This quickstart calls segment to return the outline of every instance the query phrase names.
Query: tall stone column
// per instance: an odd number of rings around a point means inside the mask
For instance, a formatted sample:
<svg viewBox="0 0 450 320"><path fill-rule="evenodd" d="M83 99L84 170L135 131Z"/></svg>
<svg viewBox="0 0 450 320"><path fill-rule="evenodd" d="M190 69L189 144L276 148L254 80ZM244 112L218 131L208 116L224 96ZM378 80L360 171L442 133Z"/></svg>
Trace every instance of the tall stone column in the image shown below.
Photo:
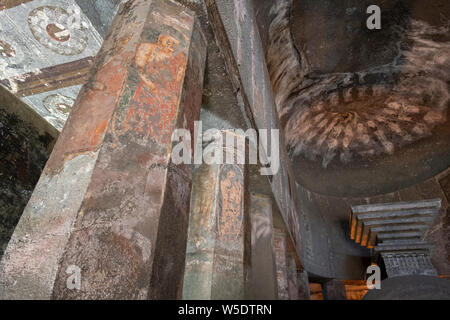
<svg viewBox="0 0 450 320"><path fill-rule="evenodd" d="M249 241L248 236L249 232L248 209L245 199L247 170L245 164L208 164L204 163L195 170L192 189L185 271L183 290L183 299L198 299L202 300L211 299L245 299L249 273Z"/></svg>
<svg viewBox="0 0 450 320"><path fill-rule="evenodd" d="M278 300L289 300L288 270L287 254L286 243L286 235L283 231L278 229L274 229L274 246L276 261L277 278L278 290Z"/></svg>
<svg viewBox="0 0 450 320"><path fill-rule="evenodd" d="M0 298L54 299L118 299L181 298L191 183L191 168L187 166L175 166L170 160L172 146L171 135L176 128L186 127L193 134L194 121L199 119L205 58L205 43L193 12L171 1L165 0L133 0L122 6L96 60L89 83L83 87L71 114L9 244L0 266Z"/></svg>
<svg viewBox="0 0 450 320"><path fill-rule="evenodd" d="M333 279L322 284L322 288L323 296L324 300L346 300L346 293L344 281L338 280Z"/></svg>
<svg viewBox="0 0 450 320"><path fill-rule="evenodd" d="M287 255L287 271L288 287L289 299L292 300L299 300L298 289L298 283L297 266L294 255L293 254L288 252Z"/></svg>
<svg viewBox="0 0 450 320"><path fill-rule="evenodd" d="M271 197L263 194L250 194L251 237L251 252L252 256L251 263L251 279L250 283L251 291L250 298L258 300L274 300L278 298L277 287L277 274L274 249L273 220L272 211L273 201Z"/></svg>
<svg viewBox="0 0 450 320"><path fill-rule="evenodd" d="M309 300L311 299L310 292L310 287L309 282L308 275L306 271L304 271L298 273L298 277L297 281L298 287L298 299L301 300Z"/></svg>

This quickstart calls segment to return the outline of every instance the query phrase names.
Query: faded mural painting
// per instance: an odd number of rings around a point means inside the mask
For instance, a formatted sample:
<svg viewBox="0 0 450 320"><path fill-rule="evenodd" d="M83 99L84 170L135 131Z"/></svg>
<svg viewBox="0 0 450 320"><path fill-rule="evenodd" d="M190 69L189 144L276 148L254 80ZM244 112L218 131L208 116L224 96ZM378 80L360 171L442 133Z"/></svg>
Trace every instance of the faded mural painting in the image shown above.
<svg viewBox="0 0 450 320"><path fill-rule="evenodd" d="M90 67L104 40L97 30L105 25L101 24L95 26L88 17L84 14L75 0L35 0L24 2L20 5L11 7L0 11L0 83L19 97L57 129L61 131L82 85L86 82ZM113 17L117 7L108 7ZM101 3L106 1L95 1Z"/></svg>

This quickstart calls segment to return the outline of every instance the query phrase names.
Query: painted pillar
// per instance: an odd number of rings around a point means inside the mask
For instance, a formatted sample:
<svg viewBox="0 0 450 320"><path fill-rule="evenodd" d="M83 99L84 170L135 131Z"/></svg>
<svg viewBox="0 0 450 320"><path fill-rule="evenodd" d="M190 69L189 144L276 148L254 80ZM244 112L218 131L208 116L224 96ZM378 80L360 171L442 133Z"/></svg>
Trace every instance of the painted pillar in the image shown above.
<svg viewBox="0 0 450 320"><path fill-rule="evenodd" d="M194 121L198 119L200 111L206 46L194 14L180 5L168 0L134 0L122 5L115 19L111 30L96 59L90 80L83 88L10 242L0 266L0 298L55 299L120 299L181 298L191 183L191 168L187 166L176 166L170 161L172 132L176 128L185 127L193 133Z"/></svg>
<svg viewBox="0 0 450 320"><path fill-rule="evenodd" d="M322 284L322 288L323 296L324 300L346 300L346 293L344 281L340 280L335 280L333 279Z"/></svg>
<svg viewBox="0 0 450 320"><path fill-rule="evenodd" d="M288 270L286 242L286 235L283 231L278 229L274 229L274 245L276 264L277 275L278 293L278 300L289 300L288 274Z"/></svg>
<svg viewBox="0 0 450 320"><path fill-rule="evenodd" d="M250 298L257 300L274 300L278 298L277 287L277 274L274 250L273 222L272 211L273 201L271 197L263 194L252 194L250 196L251 239L251 263Z"/></svg>
<svg viewBox="0 0 450 320"><path fill-rule="evenodd" d="M214 299L244 299L248 280L249 265L248 258L249 241L247 237L248 231L248 216L245 199L247 167L242 164L208 164L204 163L197 168L194 173L189 224L183 292L183 299Z"/></svg>

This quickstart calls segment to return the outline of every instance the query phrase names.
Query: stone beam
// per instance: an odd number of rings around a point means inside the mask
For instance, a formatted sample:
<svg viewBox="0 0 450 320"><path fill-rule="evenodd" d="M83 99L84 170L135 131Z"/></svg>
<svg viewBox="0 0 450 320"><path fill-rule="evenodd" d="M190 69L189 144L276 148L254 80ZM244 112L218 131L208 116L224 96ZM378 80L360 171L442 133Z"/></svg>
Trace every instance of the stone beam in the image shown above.
<svg viewBox="0 0 450 320"><path fill-rule="evenodd" d="M20 76L20 80L12 79L7 80L7 82L14 81L17 89L15 93L18 97L22 97L37 94L75 85L84 85L89 78L89 74L94 58L92 57L88 57L82 59L41 69L39 74L31 73Z"/></svg>
<svg viewBox="0 0 450 320"><path fill-rule="evenodd" d="M3 10L11 8L22 4L28 2L33 1L31 0L4 0L0 5L0 10Z"/></svg>
<svg viewBox="0 0 450 320"><path fill-rule="evenodd" d="M249 265L249 231L248 210L246 202L247 174L247 166L236 164L208 164L204 163L195 170L192 189L185 271L183 290L183 299L215 300L220 299L244 299L246 295L246 287L248 283Z"/></svg>
<svg viewBox="0 0 450 320"><path fill-rule="evenodd" d="M83 87L37 186L8 246L4 257L0 264L0 299L138 299L181 298L191 186L191 168L187 166L176 166L170 160L172 146L171 137L173 130L182 127L194 132L194 121L199 118L201 103L206 44L194 14L186 8L168 0L133 0L121 6L101 50L94 63L94 70L88 83Z"/></svg>

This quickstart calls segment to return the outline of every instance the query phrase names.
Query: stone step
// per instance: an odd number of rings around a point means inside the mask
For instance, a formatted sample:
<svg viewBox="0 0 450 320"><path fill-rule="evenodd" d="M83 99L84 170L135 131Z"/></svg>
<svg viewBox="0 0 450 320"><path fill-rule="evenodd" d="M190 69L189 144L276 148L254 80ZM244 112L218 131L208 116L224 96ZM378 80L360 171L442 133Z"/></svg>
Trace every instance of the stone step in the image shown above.
<svg viewBox="0 0 450 320"><path fill-rule="evenodd" d="M419 240L423 237L423 233L419 232L395 232L393 233L386 233L378 234L378 239L384 243L385 242L389 240L406 239L415 239Z"/></svg>
<svg viewBox="0 0 450 320"><path fill-rule="evenodd" d="M405 231L410 233L409 240L422 239L425 232L432 223L439 211L441 203L441 199L432 199L420 201L392 203L354 206L351 208L350 219L350 238L363 246L373 249L377 242L384 239L388 239L386 235L381 236L382 233L389 233L390 239L405 239ZM393 233L399 233L395 237Z"/></svg>
<svg viewBox="0 0 450 320"><path fill-rule="evenodd" d="M356 237L355 239L356 243L360 243L364 246L367 246L367 242L369 237L369 233L372 228L381 227L398 226L402 226L408 229L412 229L418 226L427 227L431 224L435 217L414 217L412 218L408 218L385 220L376 220L364 222L358 224L358 228L356 232Z"/></svg>
<svg viewBox="0 0 450 320"><path fill-rule="evenodd" d="M382 212L383 211L389 212L409 209L428 208L440 207L441 203L441 199L429 199L431 200L426 200L406 202L400 202L380 204L372 204L353 206L351 210L355 213Z"/></svg>
<svg viewBox="0 0 450 320"><path fill-rule="evenodd" d="M379 244L374 248L376 252L383 253L396 252L400 252L405 251L403 252L419 251L428 252L429 250L434 248L434 245L425 242L417 241L400 241L398 240L394 242L383 243Z"/></svg>

